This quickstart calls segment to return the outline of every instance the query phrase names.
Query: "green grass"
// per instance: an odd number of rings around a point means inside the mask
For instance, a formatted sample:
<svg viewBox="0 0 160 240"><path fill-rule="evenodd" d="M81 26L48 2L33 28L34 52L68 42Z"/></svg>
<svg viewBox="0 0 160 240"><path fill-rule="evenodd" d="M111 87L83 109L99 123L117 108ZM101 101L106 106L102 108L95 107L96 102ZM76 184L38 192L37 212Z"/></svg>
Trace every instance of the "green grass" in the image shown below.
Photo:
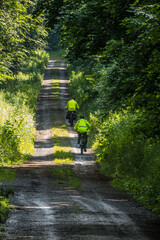
<svg viewBox="0 0 160 240"><path fill-rule="evenodd" d="M54 148L53 152L54 156L54 163L57 165L70 164L74 162L74 155L71 150L72 150L70 140L68 131L66 125L61 125L61 122L57 122L57 126L53 128L53 136ZM58 124L60 125L60 126L58 126Z"/></svg>
<svg viewBox="0 0 160 240"><path fill-rule="evenodd" d="M59 96L59 81L58 77L59 77L57 73L56 77L54 74L54 79L52 79L52 84L53 82L52 88L52 92L54 96L55 99L59 101L60 97Z"/></svg>
<svg viewBox="0 0 160 240"><path fill-rule="evenodd" d="M54 162L56 165L69 164L73 163L74 159L74 156L72 152L70 151L68 151L68 152L63 149L63 147L59 147L55 146L54 151Z"/></svg>
<svg viewBox="0 0 160 240"><path fill-rule="evenodd" d="M59 158L64 159L69 158L73 160L73 154L70 150L69 152L63 151L64 150L59 147L57 148L58 147L54 147L57 149L54 154L55 159L56 158Z"/></svg>
<svg viewBox="0 0 160 240"><path fill-rule="evenodd" d="M43 51L36 50L30 58L25 59L19 72L14 77L12 80L8 80L1 86L0 95L0 109L1 113L0 120L0 166L8 166L14 164L19 164L23 163L33 154L34 150L34 140L36 131L35 122L35 114L37 102L37 98L40 91L43 78L44 69L47 64L48 60L48 55Z"/></svg>
<svg viewBox="0 0 160 240"><path fill-rule="evenodd" d="M16 170L14 169L0 168L0 180L3 181L13 181L15 179L16 175Z"/></svg>
<svg viewBox="0 0 160 240"><path fill-rule="evenodd" d="M57 58L61 59L65 61L66 60L65 57L65 49L60 49L57 51L52 52L54 51L48 51L49 55L54 57Z"/></svg>
<svg viewBox="0 0 160 240"><path fill-rule="evenodd" d="M65 187L69 187L78 189L82 189L82 185L80 180L76 177L75 178L74 173L72 169L64 168L56 168L52 170L52 172L53 176L57 179L53 181L53 184L57 185L61 185Z"/></svg>
<svg viewBox="0 0 160 240"><path fill-rule="evenodd" d="M58 158L55 158L54 161L55 165L64 165L71 164L74 162L69 158L62 159Z"/></svg>
<svg viewBox="0 0 160 240"><path fill-rule="evenodd" d="M54 158L54 162L56 165L69 164L73 163L74 159L74 155L71 151L71 146L68 145L68 143L66 144L67 139L69 142L69 138L67 129L66 128L64 132L62 127L61 131L58 127L57 130L55 127L54 132L54 139L53 137L54 145L54 152L53 150ZM65 138L68 136L68 139ZM64 144L65 146L65 147L63 146Z"/></svg>

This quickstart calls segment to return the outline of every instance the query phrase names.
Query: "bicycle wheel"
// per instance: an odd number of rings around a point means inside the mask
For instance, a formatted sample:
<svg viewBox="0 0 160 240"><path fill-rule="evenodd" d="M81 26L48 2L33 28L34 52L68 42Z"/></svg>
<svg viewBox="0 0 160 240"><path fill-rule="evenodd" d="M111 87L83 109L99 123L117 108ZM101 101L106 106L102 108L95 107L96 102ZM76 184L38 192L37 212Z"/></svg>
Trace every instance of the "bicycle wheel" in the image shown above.
<svg viewBox="0 0 160 240"><path fill-rule="evenodd" d="M81 147L81 156L83 153L83 145L79 146Z"/></svg>
<svg viewBox="0 0 160 240"><path fill-rule="evenodd" d="M70 126L73 126L73 118L71 118L70 121Z"/></svg>
<svg viewBox="0 0 160 240"><path fill-rule="evenodd" d="M84 145L84 152L86 152L87 151L86 146L86 142Z"/></svg>
<svg viewBox="0 0 160 240"><path fill-rule="evenodd" d="M73 115L71 113L70 117L69 121L70 119L69 123L70 121L70 126L73 126Z"/></svg>

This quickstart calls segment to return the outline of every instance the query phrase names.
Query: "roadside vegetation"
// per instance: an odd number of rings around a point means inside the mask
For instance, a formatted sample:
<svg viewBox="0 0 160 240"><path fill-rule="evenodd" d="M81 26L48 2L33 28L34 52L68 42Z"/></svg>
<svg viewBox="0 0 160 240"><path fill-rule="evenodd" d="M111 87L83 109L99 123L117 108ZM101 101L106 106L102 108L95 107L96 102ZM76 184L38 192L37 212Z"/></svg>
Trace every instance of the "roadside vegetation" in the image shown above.
<svg viewBox="0 0 160 240"><path fill-rule="evenodd" d="M38 95L41 87L41 83L43 78L43 70L48 61L48 55L43 52L39 50L34 53L24 64L24 71L16 74L11 81L8 80L3 86L0 93L0 106L1 110L0 123L0 154L1 158L0 165L3 166L17 163L21 163L28 159L29 155L33 153L34 147L35 125L35 113Z"/></svg>
<svg viewBox="0 0 160 240"><path fill-rule="evenodd" d="M11 206L9 200L8 201L8 197L10 194L14 194L12 189L10 187L6 188L3 187L2 182L3 181L10 181L14 180L14 179L16 175L16 170L14 169L0 168L0 240L1 238L1 234L4 230L3 224L5 220Z"/></svg>
<svg viewBox="0 0 160 240"><path fill-rule="evenodd" d="M14 75L12 80L7 80L3 85L0 92L0 107L1 111L0 122L0 166L23 163L26 159L27 160L34 150L35 124L35 115L37 100L38 95L41 87L41 83L43 78L43 71L48 61L48 55L40 50L36 50L32 56L26 60L23 64L23 70Z"/></svg>

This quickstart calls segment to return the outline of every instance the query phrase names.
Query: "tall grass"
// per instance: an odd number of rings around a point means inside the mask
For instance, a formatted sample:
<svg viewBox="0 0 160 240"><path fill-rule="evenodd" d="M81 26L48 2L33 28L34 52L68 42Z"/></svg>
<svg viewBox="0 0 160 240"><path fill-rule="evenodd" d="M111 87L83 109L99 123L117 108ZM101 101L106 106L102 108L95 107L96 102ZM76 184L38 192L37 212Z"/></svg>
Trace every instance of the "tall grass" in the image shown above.
<svg viewBox="0 0 160 240"><path fill-rule="evenodd" d="M1 87L0 94L0 108L1 112L0 119L0 166L2 166L21 163L28 159L34 150L34 139L36 130L35 125L35 113L38 95L40 90L43 77L43 73L44 69L48 62L48 54L42 51L37 50L30 59L28 59L24 62L20 72L11 80L9 80Z"/></svg>
<svg viewBox="0 0 160 240"><path fill-rule="evenodd" d="M66 50L61 48L62 49L60 49L56 51L48 51L49 55L54 57L55 58L61 59L65 61L67 59L65 58L66 52L65 54Z"/></svg>

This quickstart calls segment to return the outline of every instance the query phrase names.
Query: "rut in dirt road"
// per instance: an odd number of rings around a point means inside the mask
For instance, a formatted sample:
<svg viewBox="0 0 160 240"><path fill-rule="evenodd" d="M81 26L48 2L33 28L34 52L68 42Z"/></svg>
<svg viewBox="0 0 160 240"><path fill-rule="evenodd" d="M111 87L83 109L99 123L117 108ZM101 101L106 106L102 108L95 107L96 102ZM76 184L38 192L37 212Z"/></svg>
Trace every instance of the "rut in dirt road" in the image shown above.
<svg viewBox="0 0 160 240"><path fill-rule="evenodd" d="M54 148L53 133L52 129L55 124L68 124L65 118L65 108L68 97L68 84L67 75L64 62L50 59L48 66L45 71L45 75L37 106L37 132L35 144L35 153L31 160L26 164L19 166L14 166L17 170L17 176L12 185L15 193L11 200L13 205L6 222L5 232L2 240L17 240L21 239L42 240L118 240L122 239L127 240L158 240L160 237L160 220L153 216L139 205L130 201L123 195L111 187L106 180L102 179L98 176L98 171L91 148L81 157L80 150L76 143L77 139L76 133L72 128L68 126L69 135L72 145L72 150L75 156L75 162L64 167L74 170L75 176L81 183L82 188L74 188L60 184L56 184L53 182L56 178L52 173L53 169L58 167L54 162L54 158L53 154ZM53 90L56 88L53 78L54 75L59 75L60 81L60 97L58 100ZM7 182L3 182L4 185L11 185Z"/></svg>

